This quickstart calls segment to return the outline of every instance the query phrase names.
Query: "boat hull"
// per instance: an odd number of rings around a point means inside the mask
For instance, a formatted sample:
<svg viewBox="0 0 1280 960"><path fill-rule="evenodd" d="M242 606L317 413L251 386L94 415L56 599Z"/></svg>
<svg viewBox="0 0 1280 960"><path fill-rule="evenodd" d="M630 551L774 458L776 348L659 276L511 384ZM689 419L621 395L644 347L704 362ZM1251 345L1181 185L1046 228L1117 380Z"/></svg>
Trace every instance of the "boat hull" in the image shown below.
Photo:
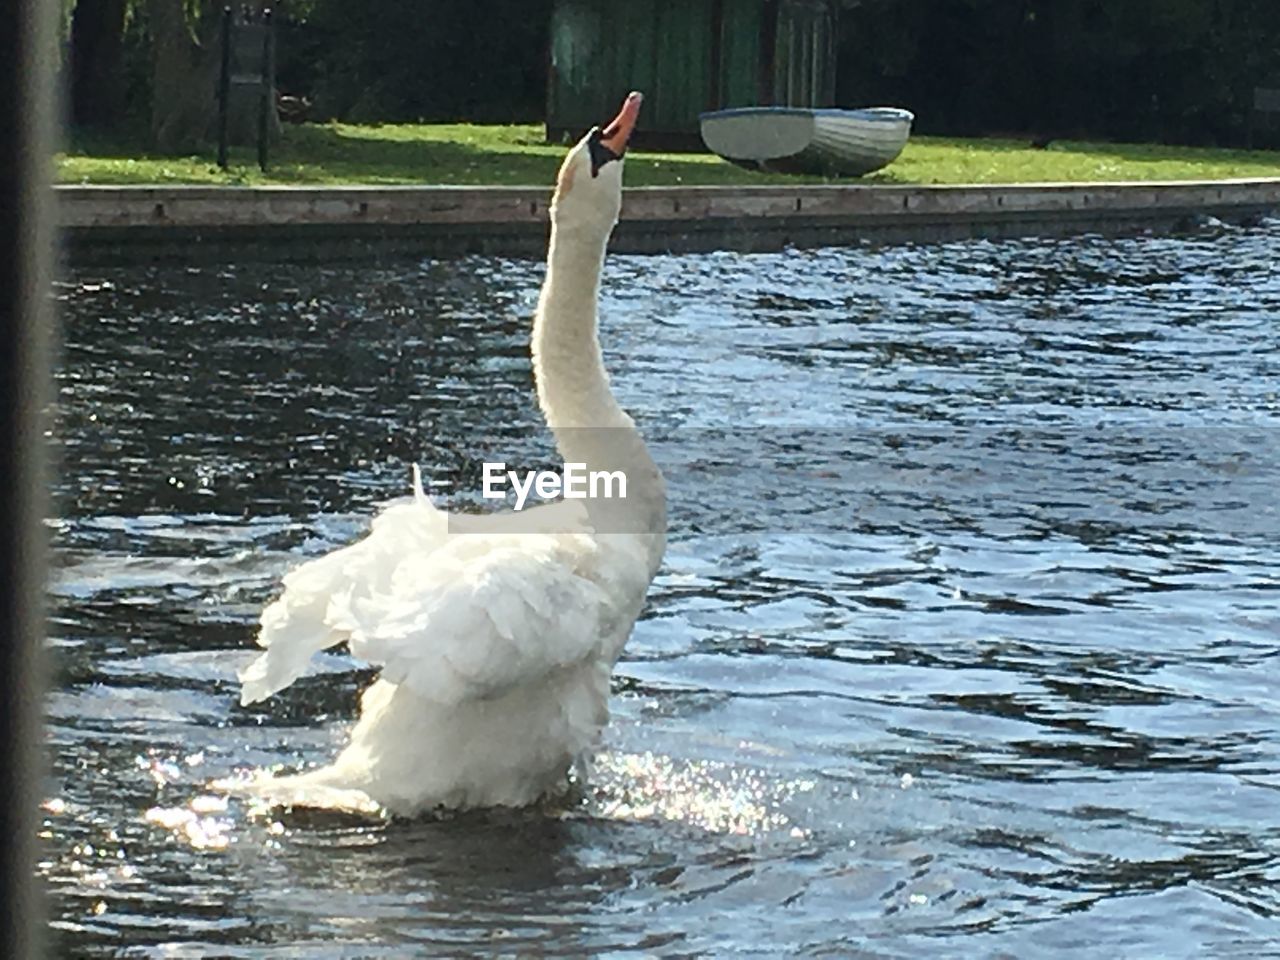
<svg viewBox="0 0 1280 960"><path fill-rule="evenodd" d="M899 156L909 137L914 115L901 108L878 107L854 110L758 107L716 111L700 115L703 142L719 156L747 168L828 175L860 176L885 167Z"/></svg>

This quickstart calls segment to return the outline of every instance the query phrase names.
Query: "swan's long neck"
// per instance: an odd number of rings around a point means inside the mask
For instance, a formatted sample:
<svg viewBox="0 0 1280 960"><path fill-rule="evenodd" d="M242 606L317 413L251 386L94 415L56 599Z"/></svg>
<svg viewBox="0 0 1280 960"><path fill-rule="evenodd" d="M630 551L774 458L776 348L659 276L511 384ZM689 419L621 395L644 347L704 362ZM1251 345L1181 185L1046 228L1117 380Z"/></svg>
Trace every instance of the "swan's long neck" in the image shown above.
<svg viewBox="0 0 1280 960"><path fill-rule="evenodd" d="M601 270L608 236L586 228L562 229L553 224L546 273L533 326L532 355L540 407L566 458L571 458L565 444L573 445L584 428L632 427L632 422L613 398L598 339L597 316Z"/></svg>
<svg viewBox="0 0 1280 960"><path fill-rule="evenodd" d="M632 421L613 397L599 342L597 319L601 272L608 235L585 227L561 228L553 223L546 274L533 326L532 353L539 403L565 463L584 463L588 470L623 471L628 481L625 501L591 504L598 532L665 532L665 490L663 479ZM653 565L661 559L661 537L653 542Z"/></svg>

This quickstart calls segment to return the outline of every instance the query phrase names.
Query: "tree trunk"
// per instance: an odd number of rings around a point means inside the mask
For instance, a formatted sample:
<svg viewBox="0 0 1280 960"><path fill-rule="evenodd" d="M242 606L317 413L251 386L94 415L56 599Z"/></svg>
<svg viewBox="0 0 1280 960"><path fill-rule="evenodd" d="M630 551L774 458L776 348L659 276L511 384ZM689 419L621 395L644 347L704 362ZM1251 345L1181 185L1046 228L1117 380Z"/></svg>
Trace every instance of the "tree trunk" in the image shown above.
<svg viewBox="0 0 1280 960"><path fill-rule="evenodd" d="M72 123L79 127L103 127L120 120L124 107L123 84L123 40L126 6L125 0L78 0L74 9L71 27L71 68L70 93Z"/></svg>
<svg viewBox="0 0 1280 960"><path fill-rule="evenodd" d="M152 136L156 147L163 152L191 151L207 139L216 117L216 83L218 63L216 43L202 44L196 39L185 13L183 0L146 0L153 48Z"/></svg>

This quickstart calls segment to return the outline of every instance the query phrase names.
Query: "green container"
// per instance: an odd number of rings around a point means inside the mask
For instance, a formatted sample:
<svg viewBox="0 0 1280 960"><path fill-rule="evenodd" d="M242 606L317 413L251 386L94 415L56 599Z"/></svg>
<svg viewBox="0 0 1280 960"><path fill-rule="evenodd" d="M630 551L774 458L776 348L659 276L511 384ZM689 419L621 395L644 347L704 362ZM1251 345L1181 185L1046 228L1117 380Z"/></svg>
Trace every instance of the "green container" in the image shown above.
<svg viewBox="0 0 1280 960"><path fill-rule="evenodd" d="M836 0L556 0L552 10L547 116L548 139L576 138L585 130L610 119L627 93L638 89L646 95L637 140L648 144L697 145L699 113L724 108L762 105L831 106L834 98Z"/></svg>

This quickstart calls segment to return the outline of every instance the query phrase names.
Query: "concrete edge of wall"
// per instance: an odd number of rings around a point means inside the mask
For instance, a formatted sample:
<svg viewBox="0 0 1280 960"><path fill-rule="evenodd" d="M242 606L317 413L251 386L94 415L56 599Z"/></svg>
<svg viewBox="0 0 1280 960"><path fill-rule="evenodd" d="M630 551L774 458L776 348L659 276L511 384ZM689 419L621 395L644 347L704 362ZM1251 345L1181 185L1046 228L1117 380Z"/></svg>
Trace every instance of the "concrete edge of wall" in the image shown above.
<svg viewBox="0 0 1280 960"><path fill-rule="evenodd" d="M649 187L628 189L612 248L620 252L649 253L721 250L757 251L863 242L930 242L969 237L1056 236L1081 233L1171 229L1212 217L1238 221L1280 210L1280 178L1255 180L957 186L818 185L739 187ZM443 256L477 253L537 256L545 250L549 192L539 187L223 187L149 186L60 186L55 189L65 251L72 263L180 259L308 259L393 254Z"/></svg>

